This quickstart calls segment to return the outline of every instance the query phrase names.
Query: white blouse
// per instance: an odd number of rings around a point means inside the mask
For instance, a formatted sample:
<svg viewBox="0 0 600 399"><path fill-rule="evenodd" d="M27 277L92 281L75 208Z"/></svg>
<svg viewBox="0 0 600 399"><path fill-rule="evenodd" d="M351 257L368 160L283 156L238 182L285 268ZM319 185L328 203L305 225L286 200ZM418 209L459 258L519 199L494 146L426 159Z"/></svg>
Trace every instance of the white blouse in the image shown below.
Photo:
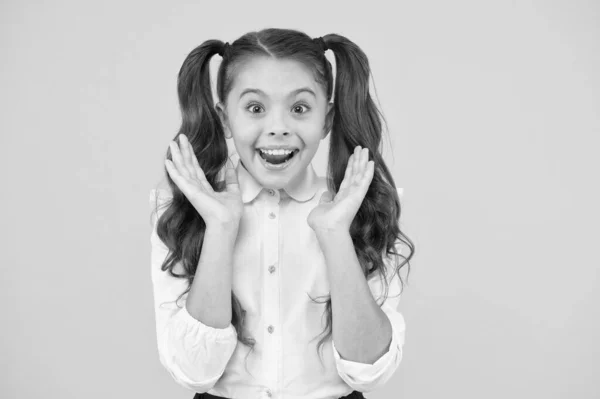
<svg viewBox="0 0 600 399"><path fill-rule="evenodd" d="M305 221L310 211L318 204L321 194L327 190L325 178L316 175L311 163L298 185L280 190L263 189L239 160L236 167L244 208L234 249L232 289L246 312L246 325L249 333L256 343L253 352L246 358L250 348L238 341L236 331L232 324L225 328L213 328L193 318L186 309L187 294L178 301L179 307L173 302L187 287L187 280L172 277L160 268L168 253L168 249L156 234L157 215L153 213L151 240L151 276L153 287L158 352L160 361L176 382L192 391L231 398L336 399L353 391L368 392L383 386L396 371L401 361L405 332L405 320L397 308L400 298L400 280L396 274L390 283L388 297L381 307L391 322L393 332L389 351L372 364L356 362L341 358L331 337L322 346L323 366L316 349L325 325L324 304L313 303L307 294L324 303L322 296L329 294L328 276L324 257L314 232ZM384 285L376 272L368 281L371 291L378 304L383 300ZM159 194L159 206L172 195L167 190L153 188L150 193L151 210L155 210L155 195ZM393 272L391 259L384 257L389 280ZM174 270L182 273L180 261ZM159 207L158 217L166 209Z"/></svg>

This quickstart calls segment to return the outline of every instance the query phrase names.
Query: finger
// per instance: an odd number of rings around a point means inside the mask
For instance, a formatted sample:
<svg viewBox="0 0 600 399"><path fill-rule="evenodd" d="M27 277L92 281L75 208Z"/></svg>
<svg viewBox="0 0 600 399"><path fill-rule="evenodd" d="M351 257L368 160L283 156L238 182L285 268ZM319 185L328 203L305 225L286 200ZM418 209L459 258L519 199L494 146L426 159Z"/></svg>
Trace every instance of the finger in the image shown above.
<svg viewBox="0 0 600 399"><path fill-rule="evenodd" d="M186 145L188 151L187 152L189 155L189 161L190 165L191 175L197 179L205 189L209 191L213 191L211 185L207 180L203 171L199 164L198 160L193 147L187 137L185 137Z"/></svg>
<svg viewBox="0 0 600 399"><path fill-rule="evenodd" d="M198 160L195 154L191 148L191 144L189 144L191 153L192 165L195 172L195 176L198 181L199 181L203 188L209 192L214 192L213 188L207 180L205 175L202 169L199 164Z"/></svg>
<svg viewBox="0 0 600 399"><path fill-rule="evenodd" d="M171 141L169 145L171 150L171 155L173 163L180 175L184 177L189 177L189 173L183 162L181 153L177 144L175 141Z"/></svg>
<svg viewBox="0 0 600 399"><path fill-rule="evenodd" d="M373 160L367 162L367 166L366 168L367 170L365 174L365 185L364 194L366 195L373 179L375 166Z"/></svg>
<svg viewBox="0 0 600 399"><path fill-rule="evenodd" d="M368 191L373 176L374 170L374 161L368 161L365 167L365 172L360 180L358 188L355 192L359 194L363 199Z"/></svg>
<svg viewBox="0 0 600 399"><path fill-rule="evenodd" d="M331 202L332 200L332 193L328 191L325 191L321 196L319 200L319 204Z"/></svg>
<svg viewBox="0 0 600 399"><path fill-rule="evenodd" d="M369 185L373 177L374 173L374 161L370 160L372 161L367 161L365 168L365 171L361 180L362 183L365 184L365 185L368 190L368 185Z"/></svg>
<svg viewBox="0 0 600 399"><path fill-rule="evenodd" d="M351 184L357 181L358 181L358 175L360 171L359 167L360 157L360 152L361 148L360 146L356 146L354 152L353 173L352 177Z"/></svg>
<svg viewBox="0 0 600 399"><path fill-rule="evenodd" d="M174 165L172 161L165 159L165 165L169 174L171 178L180 190L181 190L188 200L190 200L191 187L188 179L181 175L181 174ZM201 201L203 201L207 198L207 194L201 190L197 193L202 196L204 196Z"/></svg>
<svg viewBox="0 0 600 399"><path fill-rule="evenodd" d="M226 190L227 191L233 193L240 193L239 183L238 180L236 171L233 167L228 164L225 172Z"/></svg>
<svg viewBox="0 0 600 399"><path fill-rule="evenodd" d="M231 156L228 156L228 158L226 162L226 165L220 169L217 175L217 181L222 182L220 181L225 181L226 175L226 170L229 166L229 164L233 165L230 167L235 167L233 164L232 160L231 162Z"/></svg>
<svg viewBox="0 0 600 399"><path fill-rule="evenodd" d="M192 156L193 150L191 150L191 145L185 134L180 134L178 137L180 151L182 155L183 164L184 164L191 178L196 176L195 171L193 167L192 160Z"/></svg>
<svg viewBox="0 0 600 399"><path fill-rule="evenodd" d="M353 170L353 166L354 160L355 159L354 154L351 154L349 158L348 157L347 168L345 172L344 179L347 183L348 183L352 175Z"/></svg>
<svg viewBox="0 0 600 399"><path fill-rule="evenodd" d="M365 174L366 170L366 165L368 161L368 148L363 148L361 151L361 157L359 167L359 179L360 177L361 181Z"/></svg>
<svg viewBox="0 0 600 399"><path fill-rule="evenodd" d="M165 165L168 173L171 178L178 187L183 193L183 189L185 186L186 182L179 172L176 167L171 160L165 159Z"/></svg>
<svg viewBox="0 0 600 399"><path fill-rule="evenodd" d="M351 154L348 160L348 162L344 177L338 191L339 192L347 188L350 183L352 175L352 167L354 160L353 154Z"/></svg>

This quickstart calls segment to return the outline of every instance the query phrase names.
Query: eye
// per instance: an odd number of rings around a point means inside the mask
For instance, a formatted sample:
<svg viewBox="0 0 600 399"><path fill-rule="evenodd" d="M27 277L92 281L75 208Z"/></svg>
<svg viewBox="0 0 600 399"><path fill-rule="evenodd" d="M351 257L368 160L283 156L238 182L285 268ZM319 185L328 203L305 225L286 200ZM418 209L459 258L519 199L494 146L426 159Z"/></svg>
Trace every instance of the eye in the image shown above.
<svg viewBox="0 0 600 399"><path fill-rule="evenodd" d="M310 108L309 106L305 104L299 103L300 104L296 104L293 108L294 110L301 109L303 109L300 107L304 107L307 109L304 111L299 113L304 113L311 109Z"/></svg>
<svg viewBox="0 0 600 399"><path fill-rule="evenodd" d="M261 112L252 112L257 108L261 108L263 107L259 104L257 103L251 103L245 108L249 110L250 110L251 113L255 114Z"/></svg>

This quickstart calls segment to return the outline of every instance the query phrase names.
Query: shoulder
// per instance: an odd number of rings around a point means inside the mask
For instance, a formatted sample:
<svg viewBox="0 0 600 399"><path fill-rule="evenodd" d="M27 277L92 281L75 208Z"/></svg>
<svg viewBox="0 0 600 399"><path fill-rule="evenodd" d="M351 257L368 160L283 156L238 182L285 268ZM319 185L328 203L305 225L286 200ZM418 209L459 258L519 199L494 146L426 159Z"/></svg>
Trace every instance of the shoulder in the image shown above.
<svg viewBox="0 0 600 399"><path fill-rule="evenodd" d="M159 195L164 196L172 197L172 193L171 189L166 180L167 179L162 179L157 185L150 190L151 195L157 194L161 194Z"/></svg>
<svg viewBox="0 0 600 399"><path fill-rule="evenodd" d="M171 189L166 179L161 179L155 188L157 190L166 192L171 193Z"/></svg>
<svg viewBox="0 0 600 399"><path fill-rule="evenodd" d="M396 187L398 194L400 200L402 201L403 199L404 189L400 187Z"/></svg>
<svg viewBox="0 0 600 399"><path fill-rule="evenodd" d="M173 197L172 192L166 180L161 180L154 188L150 189L149 194L149 202L153 210L155 210L159 207L167 202Z"/></svg>

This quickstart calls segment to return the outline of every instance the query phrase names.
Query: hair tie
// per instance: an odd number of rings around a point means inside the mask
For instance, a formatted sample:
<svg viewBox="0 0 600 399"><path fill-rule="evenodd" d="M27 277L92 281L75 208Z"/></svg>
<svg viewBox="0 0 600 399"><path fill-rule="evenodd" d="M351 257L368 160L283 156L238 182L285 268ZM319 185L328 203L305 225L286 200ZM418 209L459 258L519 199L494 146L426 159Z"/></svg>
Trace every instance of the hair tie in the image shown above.
<svg viewBox="0 0 600 399"><path fill-rule="evenodd" d="M222 58L226 52L227 51L229 47L229 43L227 42L225 42L221 49L218 52L218 53Z"/></svg>
<svg viewBox="0 0 600 399"><path fill-rule="evenodd" d="M329 49L328 48L327 44L325 42L322 37L317 37L319 38L314 38L313 41L316 44L321 48L322 52L324 52Z"/></svg>

